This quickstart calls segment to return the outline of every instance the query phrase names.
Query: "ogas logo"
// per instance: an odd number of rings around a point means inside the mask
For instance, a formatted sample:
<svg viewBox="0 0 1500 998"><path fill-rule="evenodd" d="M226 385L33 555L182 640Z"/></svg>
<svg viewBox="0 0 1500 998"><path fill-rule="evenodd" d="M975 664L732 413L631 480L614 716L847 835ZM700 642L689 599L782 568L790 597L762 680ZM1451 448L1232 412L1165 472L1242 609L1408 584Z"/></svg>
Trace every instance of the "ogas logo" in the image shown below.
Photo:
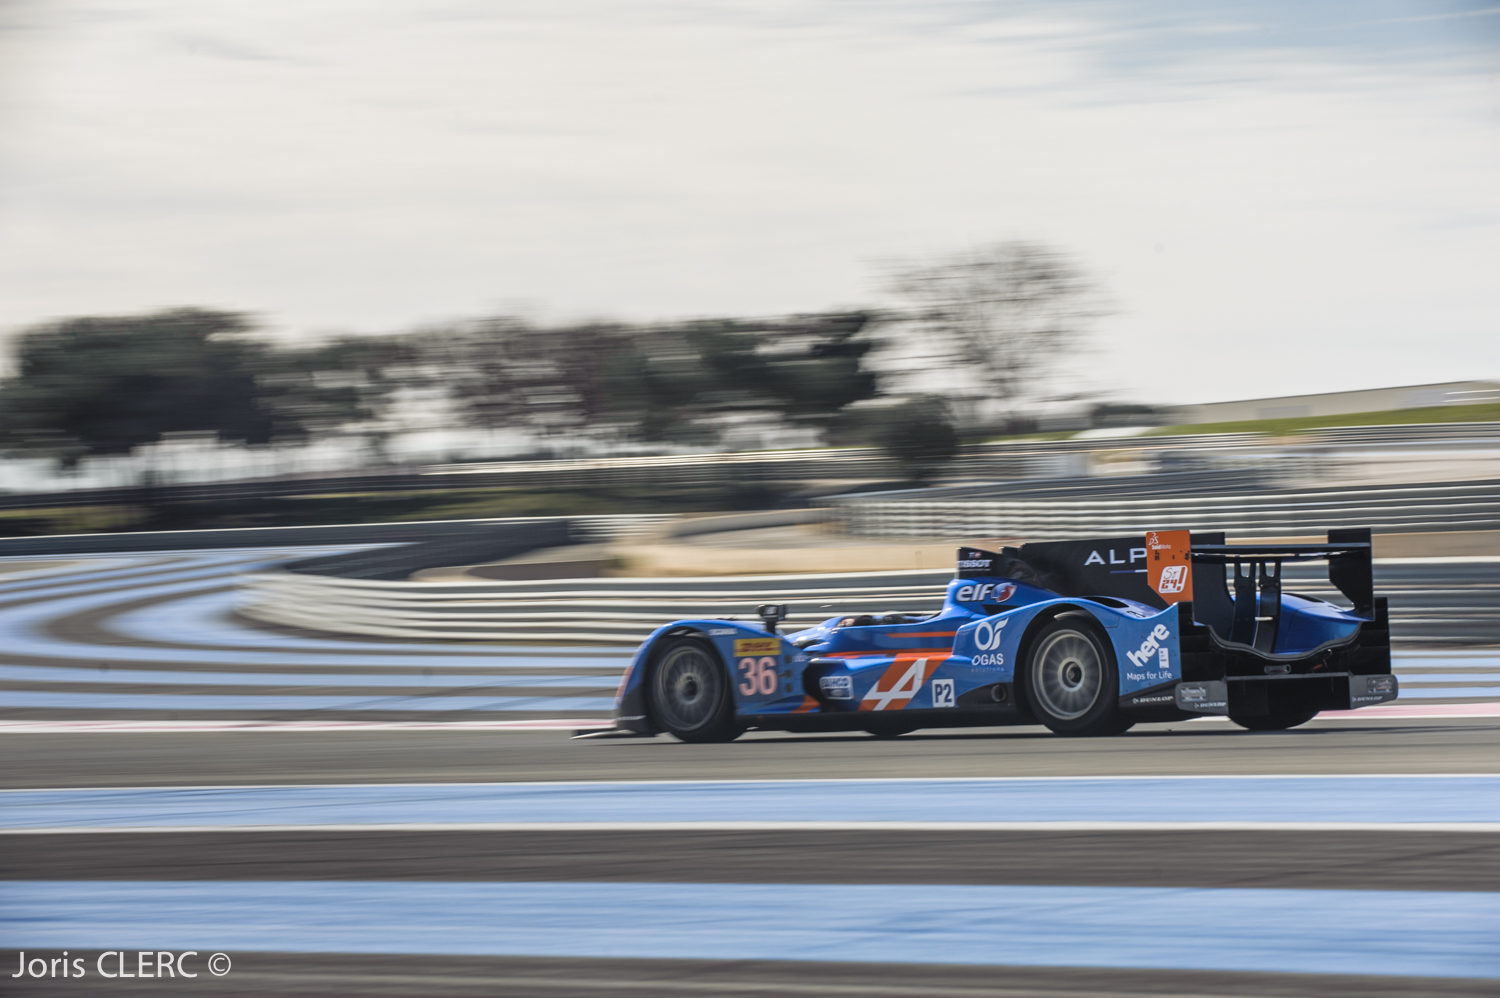
<svg viewBox="0 0 1500 998"><path fill-rule="evenodd" d="M984 583L980 584L970 584L959 587L955 594L955 599L959 602L1006 602L1016 591L1016 585L1008 583Z"/></svg>
<svg viewBox="0 0 1500 998"><path fill-rule="evenodd" d="M1005 664L1004 654L998 651L1002 643L1004 629L1009 619L989 620L980 621L972 634L977 652L971 659L975 666L986 666L999 667Z"/></svg>

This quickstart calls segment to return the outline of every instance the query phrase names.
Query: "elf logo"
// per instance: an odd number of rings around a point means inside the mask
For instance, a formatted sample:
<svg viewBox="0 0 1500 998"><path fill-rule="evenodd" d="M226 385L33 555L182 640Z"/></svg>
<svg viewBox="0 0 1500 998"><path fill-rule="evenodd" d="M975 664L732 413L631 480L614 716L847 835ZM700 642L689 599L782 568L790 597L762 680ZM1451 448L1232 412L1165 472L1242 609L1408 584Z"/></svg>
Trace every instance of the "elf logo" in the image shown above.
<svg viewBox="0 0 1500 998"><path fill-rule="evenodd" d="M1161 642L1166 640L1171 634L1164 624L1157 624L1141 644L1138 650L1127 652L1127 656L1133 664L1140 668L1149 668L1148 663L1153 656L1158 656L1161 668L1168 668L1168 650L1161 646Z"/></svg>
<svg viewBox="0 0 1500 998"><path fill-rule="evenodd" d="M963 585L955 592L955 597L958 602L1006 602L1016 591L1016 585L1008 583L999 584L993 583Z"/></svg>

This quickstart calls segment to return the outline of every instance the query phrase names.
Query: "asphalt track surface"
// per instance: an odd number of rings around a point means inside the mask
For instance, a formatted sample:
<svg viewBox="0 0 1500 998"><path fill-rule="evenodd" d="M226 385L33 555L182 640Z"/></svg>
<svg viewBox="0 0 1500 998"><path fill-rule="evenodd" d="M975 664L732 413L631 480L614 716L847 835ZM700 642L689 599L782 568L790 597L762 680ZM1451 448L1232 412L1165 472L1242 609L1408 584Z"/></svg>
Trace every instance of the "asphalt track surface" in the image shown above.
<svg viewBox="0 0 1500 998"><path fill-rule="evenodd" d="M1247 732L1228 722L1208 721L1143 725L1112 739L1065 739L1034 727L919 732L889 741L855 734L792 735L751 733L726 745L685 745L668 738L573 738L560 731L413 730L149 732L0 733L0 788L274 784L418 783L613 780L997 777L1048 776L1429 773L1500 773L1500 718L1363 719L1315 721L1289 732Z"/></svg>
<svg viewBox="0 0 1500 998"><path fill-rule="evenodd" d="M194 980L108 980L108 994L213 995L222 998L258 998L265 995L320 996L336 995L539 998L598 998L602 996L709 996L713 998L1092 998L1416 998L1427 995L1455 998L1493 998L1494 981L1390 976L1042 967L750 960L556 959L537 957L497 957L253 952L237 955L229 976ZM98 996L105 983L93 976L78 980L3 980L8 996ZM16 952L2 951L7 979L16 966ZM100 951L77 951L92 968Z"/></svg>
<svg viewBox="0 0 1500 998"><path fill-rule="evenodd" d="M430 884L438 893L429 903L458 903L448 892L482 886L595 891L608 884L645 890L654 901L673 885L711 890L717 903L734 884L825 893L843 886L927 890L940 885L1098 889L1285 892L1289 912L1328 897L1354 900L1328 917L1357 926L1363 914L1383 925L1410 900L1494 899L1500 887L1500 834L1426 831L997 831L781 830L349 831L298 830L6 835L0 880L85 890L95 906L107 884L210 886L213 899L235 884L262 884L280 894L335 885ZM1500 722L1479 720L1390 719L1368 723L1323 720L1287 733L1249 733L1219 722L1142 726L1117 739L1063 740L1035 728L918 734L887 742L860 735L795 736L753 733L730 745L688 746L666 739L568 738L565 732L387 731L12 734L0 736L4 787L305 786L616 780L804 780L825 778L1052 777L1257 774L1500 773ZM955 953L939 963L872 963L835 952L832 959L629 959L589 956L279 952L262 945L235 955L235 971L224 979L162 982L158 993L528 995L1015 995L1104 998L1137 995L1493 995L1494 973L1473 977L1180 968L970 965ZM83 994L100 980L7 982L15 994ZM1486 909L1461 915L1489 930L1498 924ZM148 982L111 981L111 990L152 990ZM826 920L804 899L790 915ZM609 905L590 893L569 911ZM908 912L910 899L889 902Z"/></svg>
<svg viewBox="0 0 1500 998"><path fill-rule="evenodd" d="M459 829L429 806L401 802L443 783L469 787L638 781L868 780L871 802L904 781L963 778L1409 776L1414 787L1439 787L1435 811L1491 802L1484 783L1449 793L1444 774L1500 774L1500 716L1319 719L1290 733L1248 733L1219 720L1143 726L1112 740L1064 740L1036 727L922 732L885 742L860 734L804 736L752 733L730 745L686 746L667 739L568 738L565 731L418 729L198 731L0 730L0 788L110 803L86 789L165 787L232 797L277 784L333 800L342 786L391 791L391 806L433 826L407 829L298 827L37 833L11 828L0 840L0 990L7 994L100 994L94 959L105 947L194 949L218 939L235 960L226 978L108 980L109 992L251 994L978 996L1494 995L1500 973L1500 832L1380 826L1381 806L1325 805L1354 819L1339 828L921 828L869 827L687 828L623 829L592 819L545 830ZM117 705L138 696L346 696L347 715L303 699L295 716L370 716L439 719L413 700L450 701L479 672L487 707L507 717L568 716L564 698L608 693L618 662L562 649L536 649L499 663L480 649L333 641L250 632L226 616L225 569L255 562L241 555L142 563L117 560L103 587L95 575L55 580L46 600L24 591L0 592L0 628L10 645L0 685L80 706L79 689ZM1441 699L1479 701L1497 669L1439 655L1413 668ZM14 978L18 952L53 958L69 947L91 967L85 980ZM119 710L12 707L10 718L124 716ZM1110 797L1079 793L1080 804L1111 820L1132 784ZM1272 795L1264 816L1286 818L1286 801ZM170 717L170 710L134 709L130 717ZM1389 814L1421 815L1410 801Z"/></svg>
<svg viewBox="0 0 1500 998"><path fill-rule="evenodd" d="M1074 832L848 831L829 833L774 831L321 832L305 831L68 835L8 835L0 862L0 880L379 881L475 882L498 881L717 883L730 875L737 884L962 884L1346 890L1500 891L1500 837L1492 833L1231 831Z"/></svg>

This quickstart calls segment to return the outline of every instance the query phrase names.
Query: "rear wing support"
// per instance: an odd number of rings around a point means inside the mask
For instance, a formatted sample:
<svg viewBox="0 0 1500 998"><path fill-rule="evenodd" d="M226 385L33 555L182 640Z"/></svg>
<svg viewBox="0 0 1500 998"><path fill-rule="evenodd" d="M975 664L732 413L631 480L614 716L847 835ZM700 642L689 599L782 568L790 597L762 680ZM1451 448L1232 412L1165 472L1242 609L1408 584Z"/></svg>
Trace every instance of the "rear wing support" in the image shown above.
<svg viewBox="0 0 1500 998"><path fill-rule="evenodd" d="M1271 587L1279 593L1280 565L1286 562L1327 561L1329 565L1329 581L1350 600L1357 616L1374 617L1373 568L1371 533L1369 528L1330 530L1328 544L1281 544L1263 545L1251 544L1197 543L1196 536L1190 548L1193 564L1235 565L1237 596L1244 570L1254 566L1254 577L1271 581Z"/></svg>
<svg viewBox="0 0 1500 998"><path fill-rule="evenodd" d="M1223 535L1194 536L1190 551L1194 566L1233 566L1234 595L1231 601L1222 571L1194 572L1193 615L1195 622L1207 625L1231 641L1269 652L1274 648L1280 624L1282 567L1286 562L1328 561L1330 582L1351 601L1354 614L1368 620L1376 619L1371 533L1368 528L1329 530L1327 544L1223 544Z"/></svg>

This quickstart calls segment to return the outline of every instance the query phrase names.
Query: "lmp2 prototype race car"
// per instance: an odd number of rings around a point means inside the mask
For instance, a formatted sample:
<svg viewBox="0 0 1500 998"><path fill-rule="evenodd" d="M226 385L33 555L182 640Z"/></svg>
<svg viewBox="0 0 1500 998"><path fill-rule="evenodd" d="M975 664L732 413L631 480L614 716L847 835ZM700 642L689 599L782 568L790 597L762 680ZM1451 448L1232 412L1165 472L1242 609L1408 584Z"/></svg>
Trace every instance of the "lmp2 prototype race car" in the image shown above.
<svg viewBox="0 0 1500 998"><path fill-rule="evenodd" d="M1361 707L1396 699L1399 685L1391 670L1386 599L1374 597L1369 529L1330 530L1327 544L1226 544L1224 535L1155 530L1142 536L1026 544L997 553L966 547L958 550L958 569L938 612L840 616L785 637L777 633L786 605L762 605L759 621L679 620L655 630L637 651L620 685L615 704L615 727L649 736L665 731L686 742L729 741L746 730L826 731L859 730L886 737L930 727L1042 724L1061 735L1120 735L1136 723L1223 714L1249 730L1282 730L1305 723L1320 711ZM1329 580L1352 606L1281 590L1283 563L1326 560Z"/></svg>

